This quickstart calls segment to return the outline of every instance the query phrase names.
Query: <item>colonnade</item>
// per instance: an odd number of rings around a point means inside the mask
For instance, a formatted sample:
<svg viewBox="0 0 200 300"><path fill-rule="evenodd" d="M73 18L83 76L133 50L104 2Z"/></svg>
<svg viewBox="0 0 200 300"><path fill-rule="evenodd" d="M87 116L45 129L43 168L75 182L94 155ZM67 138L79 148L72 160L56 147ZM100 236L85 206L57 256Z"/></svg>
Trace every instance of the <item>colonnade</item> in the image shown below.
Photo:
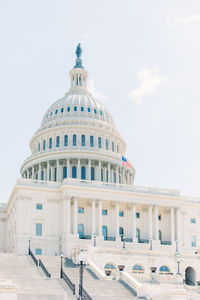
<svg viewBox="0 0 200 300"><path fill-rule="evenodd" d="M76 178L84 180L94 180L124 184L133 184L134 176L132 170L121 165L102 160L96 160L86 159L68 159L48 160L34 165L30 168L28 168L23 172L22 177L34 179L38 180L55 181L61 182L65 178ZM73 167L77 168L75 172L73 172Z"/></svg>
<svg viewBox="0 0 200 300"><path fill-rule="evenodd" d="M68 197L63 200L63 233L72 234L77 235L78 223L78 199ZM86 217L88 217L91 219L91 227L88 233L92 236L96 235L102 238L102 215L103 201L100 199L91 199L91 215ZM169 216L170 230L170 238L169 242L173 243L176 240L181 241L181 227L180 220L181 222L180 207L171 207ZM159 241L159 235L158 212L158 206L148 205L148 240L152 240ZM137 242L138 238L136 232L137 232L136 219L136 203L132 203L131 213L132 217L130 221L131 227L131 236L129 236L129 240L133 242ZM113 213L115 216L115 234L114 238L116 241L120 241L120 236L119 232L120 222L119 218L120 202L116 201ZM71 217L70 208L73 200L73 214ZM73 219L73 228L71 233L71 219Z"/></svg>

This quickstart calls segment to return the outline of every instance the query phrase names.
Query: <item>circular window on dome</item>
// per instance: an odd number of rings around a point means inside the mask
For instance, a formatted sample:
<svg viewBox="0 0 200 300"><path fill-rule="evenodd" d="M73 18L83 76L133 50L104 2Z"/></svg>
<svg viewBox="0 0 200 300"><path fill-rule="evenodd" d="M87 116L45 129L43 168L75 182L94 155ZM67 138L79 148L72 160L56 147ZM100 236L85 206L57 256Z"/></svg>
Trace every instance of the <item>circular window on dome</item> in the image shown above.
<svg viewBox="0 0 200 300"><path fill-rule="evenodd" d="M88 106L88 112L90 112L90 108Z"/></svg>
<svg viewBox="0 0 200 300"><path fill-rule="evenodd" d="M58 109L56 109L55 114L59 113L58 112Z"/></svg>
<svg viewBox="0 0 200 300"><path fill-rule="evenodd" d="M100 109L100 114L102 117L103 114L101 110Z"/></svg>
<svg viewBox="0 0 200 300"><path fill-rule="evenodd" d="M84 107L82 105L81 109L82 113L84 111Z"/></svg>
<svg viewBox="0 0 200 300"><path fill-rule="evenodd" d="M69 112L70 111L70 107L67 107L67 111Z"/></svg>
<svg viewBox="0 0 200 300"><path fill-rule="evenodd" d="M74 109L74 111L77 111L77 106L75 106Z"/></svg>
<svg viewBox="0 0 200 300"><path fill-rule="evenodd" d="M52 116L52 112L51 111L50 116Z"/></svg>
<svg viewBox="0 0 200 300"><path fill-rule="evenodd" d="M63 113L64 109L65 108L61 108L61 113Z"/></svg>
<svg viewBox="0 0 200 300"><path fill-rule="evenodd" d="M95 109L94 108L94 113L97 114L97 110Z"/></svg>

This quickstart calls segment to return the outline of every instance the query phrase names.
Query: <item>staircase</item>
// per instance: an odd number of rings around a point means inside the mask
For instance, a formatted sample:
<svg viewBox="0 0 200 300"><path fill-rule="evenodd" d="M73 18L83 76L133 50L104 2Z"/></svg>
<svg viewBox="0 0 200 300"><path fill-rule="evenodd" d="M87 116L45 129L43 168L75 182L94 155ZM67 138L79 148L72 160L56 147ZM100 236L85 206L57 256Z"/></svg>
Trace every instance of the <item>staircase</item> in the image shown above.
<svg viewBox="0 0 200 300"><path fill-rule="evenodd" d="M111 280L100 280L92 270L84 269L83 284L84 288L93 300L118 300L125 299L123 300L135 299L139 299L122 283L117 281ZM79 269L70 259L65 259L63 266L64 271L73 283L76 284L76 292L78 295L79 277ZM60 258L58 257L42 256L41 258L46 267L51 274L53 278L58 278L60 274L59 275Z"/></svg>
<svg viewBox="0 0 200 300"><path fill-rule="evenodd" d="M17 255L13 254L1 253L0 256L0 276L1 280L9 281L13 284L17 286L17 290L18 300L69 300L76 299L72 294L70 289L61 283L64 280L57 278L47 279L42 270L34 264L31 257L27 255ZM1 296L1 288L0 291L0 300L5 300Z"/></svg>

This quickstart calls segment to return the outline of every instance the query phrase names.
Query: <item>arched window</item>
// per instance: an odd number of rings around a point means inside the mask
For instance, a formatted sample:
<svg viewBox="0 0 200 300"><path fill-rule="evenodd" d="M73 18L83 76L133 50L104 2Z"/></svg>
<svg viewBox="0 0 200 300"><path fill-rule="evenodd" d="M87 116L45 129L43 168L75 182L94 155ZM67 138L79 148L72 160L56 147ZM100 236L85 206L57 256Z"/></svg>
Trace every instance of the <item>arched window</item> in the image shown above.
<svg viewBox="0 0 200 300"><path fill-rule="evenodd" d="M95 180L95 171L94 167L91 167L91 180Z"/></svg>
<svg viewBox="0 0 200 300"><path fill-rule="evenodd" d="M58 109L56 109L55 114L59 113L58 112Z"/></svg>
<svg viewBox="0 0 200 300"><path fill-rule="evenodd" d="M144 270L142 266L140 265L134 265L132 269L132 272L135 273L144 273Z"/></svg>
<svg viewBox="0 0 200 300"><path fill-rule="evenodd" d="M46 140L43 140L43 150L47 149L46 148Z"/></svg>
<svg viewBox="0 0 200 300"><path fill-rule="evenodd" d="M77 170L76 166L73 166L72 169L72 178L77 178Z"/></svg>
<svg viewBox="0 0 200 300"><path fill-rule="evenodd" d="M111 263L107 263L104 267L105 270L114 270L117 268Z"/></svg>
<svg viewBox="0 0 200 300"><path fill-rule="evenodd" d="M105 149L108 150L108 140L106 138L105 143Z"/></svg>
<svg viewBox="0 0 200 300"><path fill-rule="evenodd" d="M107 240L107 226L103 225L105 226L102 226L102 235L104 236L104 240Z"/></svg>
<svg viewBox="0 0 200 300"><path fill-rule="evenodd" d="M77 137L74 133L73 138L73 146L76 146L77 144Z"/></svg>
<svg viewBox="0 0 200 300"><path fill-rule="evenodd" d="M92 136L90 136L90 147L94 147L94 137Z"/></svg>
<svg viewBox="0 0 200 300"><path fill-rule="evenodd" d="M101 137L98 137L98 148L101 148Z"/></svg>
<svg viewBox="0 0 200 300"><path fill-rule="evenodd" d="M90 108L88 106L88 112L90 112Z"/></svg>
<svg viewBox="0 0 200 300"><path fill-rule="evenodd" d="M44 180L44 170L42 170L41 173L41 180Z"/></svg>
<svg viewBox="0 0 200 300"><path fill-rule="evenodd" d="M75 106L74 109L75 113L77 110L77 106Z"/></svg>
<svg viewBox="0 0 200 300"><path fill-rule="evenodd" d="M78 230L79 238L83 238L84 236L84 225L82 224L78 224Z"/></svg>
<svg viewBox="0 0 200 300"><path fill-rule="evenodd" d="M159 232L159 240L162 241L162 233L160 229Z"/></svg>
<svg viewBox="0 0 200 300"><path fill-rule="evenodd" d="M95 109L94 108L94 113L97 114L97 110Z"/></svg>
<svg viewBox="0 0 200 300"><path fill-rule="evenodd" d="M64 138L64 146L68 146L68 135L65 135Z"/></svg>
<svg viewBox="0 0 200 300"><path fill-rule="evenodd" d="M49 149L53 148L52 147L52 138L49 138Z"/></svg>
<svg viewBox="0 0 200 300"><path fill-rule="evenodd" d="M139 241L140 239L140 231L137 227L136 229L136 237Z"/></svg>
<svg viewBox="0 0 200 300"><path fill-rule="evenodd" d="M71 111L70 110L70 107L67 107L67 112Z"/></svg>
<svg viewBox="0 0 200 300"><path fill-rule="evenodd" d="M170 273L170 271L168 267L164 265L165 266L161 266L159 269L159 273L161 274L165 274Z"/></svg>
<svg viewBox="0 0 200 300"><path fill-rule="evenodd" d="M114 142L112 142L112 150L114 153Z"/></svg>
<svg viewBox="0 0 200 300"><path fill-rule="evenodd" d="M84 107L82 105L81 109L82 113L84 111Z"/></svg>
<svg viewBox="0 0 200 300"><path fill-rule="evenodd" d="M67 178L67 167L65 165L63 168L63 178Z"/></svg>
<svg viewBox="0 0 200 300"><path fill-rule="evenodd" d="M40 143L38 143L38 151L40 151Z"/></svg>
<svg viewBox="0 0 200 300"><path fill-rule="evenodd" d="M60 147L60 137L58 135L56 138L56 147Z"/></svg>
<svg viewBox="0 0 200 300"><path fill-rule="evenodd" d="M81 169L81 179L84 180L86 179L86 170L85 166L82 166Z"/></svg>
<svg viewBox="0 0 200 300"><path fill-rule="evenodd" d="M84 146L85 146L85 135L82 135L81 138L81 145Z"/></svg>
<svg viewBox="0 0 200 300"><path fill-rule="evenodd" d="M61 113L63 113L64 109L65 108L61 108Z"/></svg>

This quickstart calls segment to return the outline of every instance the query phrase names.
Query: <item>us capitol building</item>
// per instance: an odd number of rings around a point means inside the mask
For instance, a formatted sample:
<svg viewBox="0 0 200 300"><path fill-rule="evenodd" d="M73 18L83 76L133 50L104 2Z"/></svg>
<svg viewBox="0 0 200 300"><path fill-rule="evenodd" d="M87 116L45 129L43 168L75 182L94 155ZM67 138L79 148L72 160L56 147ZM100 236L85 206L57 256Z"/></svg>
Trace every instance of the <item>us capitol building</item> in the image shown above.
<svg viewBox="0 0 200 300"><path fill-rule="evenodd" d="M63 252L65 257L76 263L81 249L84 253L85 261L99 278L109 284L115 281L122 280L127 286L135 291L134 299L180 299L195 300L199 299L200 269L200 199L182 196L179 191L140 186L134 185L135 167L125 158L126 148L126 143L116 127L112 116L102 103L87 90L87 83L88 73L82 64L82 51L79 43L76 52L76 60L75 65L69 73L71 84L69 91L60 99L50 106L43 117L41 125L30 141L31 154L23 163L21 167L21 175L13 189L7 204L1 204L0 233L0 248L2 255L27 255L29 242L32 250L36 257L59 259L59 253ZM130 299L126 296L119 299Z"/></svg>

